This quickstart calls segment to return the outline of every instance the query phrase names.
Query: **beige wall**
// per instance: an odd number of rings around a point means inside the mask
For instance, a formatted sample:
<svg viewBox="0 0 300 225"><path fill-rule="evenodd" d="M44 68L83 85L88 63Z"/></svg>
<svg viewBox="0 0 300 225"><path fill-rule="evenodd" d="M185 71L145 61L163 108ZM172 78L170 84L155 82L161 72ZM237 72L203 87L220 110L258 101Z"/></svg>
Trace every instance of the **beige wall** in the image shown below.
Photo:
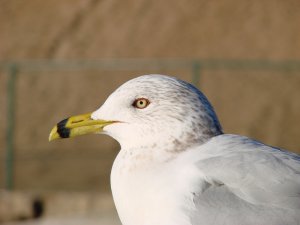
<svg viewBox="0 0 300 225"><path fill-rule="evenodd" d="M0 60L55 59L131 58L165 58L266 59L273 60L300 59L300 1L262 1L258 0L250 1L229 0L225 1L180 1L135 1L131 0L121 1L114 0L96 1L79 0L27 1L10 0L0 2ZM109 174L112 161L118 150L118 144L108 137L100 136L92 136L50 143L47 140L50 129L59 120L68 116L96 109L115 88L128 79L144 73L169 73L191 82L191 72L187 70L131 71L101 71L97 70L71 71L56 70L31 72L20 71L16 87L16 131L15 135L16 159L16 187L20 189L81 189L109 190ZM201 88L214 105L226 132L247 135L267 143L300 152L300 134L298 126L300 122L300 71L289 72L252 70L220 71L203 70L201 78ZM0 144L0 156L3 156L5 141L4 132L6 124L6 89L7 73L0 71L0 98L1 108L0 127L1 131ZM0 173L0 187L3 187L3 173Z"/></svg>

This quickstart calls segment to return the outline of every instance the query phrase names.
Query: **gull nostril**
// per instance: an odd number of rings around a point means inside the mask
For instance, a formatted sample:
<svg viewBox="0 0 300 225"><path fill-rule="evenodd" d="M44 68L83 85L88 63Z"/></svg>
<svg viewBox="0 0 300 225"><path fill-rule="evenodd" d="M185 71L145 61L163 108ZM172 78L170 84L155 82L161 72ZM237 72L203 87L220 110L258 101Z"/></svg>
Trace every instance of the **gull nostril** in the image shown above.
<svg viewBox="0 0 300 225"><path fill-rule="evenodd" d="M85 121L83 120L78 120L76 121L71 122L73 123L77 123Z"/></svg>

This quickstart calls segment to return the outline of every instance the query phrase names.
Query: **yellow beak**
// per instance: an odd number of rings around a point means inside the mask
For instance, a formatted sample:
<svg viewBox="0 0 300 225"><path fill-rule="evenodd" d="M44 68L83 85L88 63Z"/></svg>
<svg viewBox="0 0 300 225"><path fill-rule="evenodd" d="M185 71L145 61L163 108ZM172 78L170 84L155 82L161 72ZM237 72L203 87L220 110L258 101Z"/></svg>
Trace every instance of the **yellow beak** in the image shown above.
<svg viewBox="0 0 300 225"><path fill-rule="evenodd" d="M95 120L94 121L91 117L91 113L86 113L88 114L77 115L79 116L73 116L63 120L56 125L51 131L49 137L49 141L62 138L68 138L86 134L93 133L99 133L104 130L102 129L106 126L113 123L116 123L117 121Z"/></svg>

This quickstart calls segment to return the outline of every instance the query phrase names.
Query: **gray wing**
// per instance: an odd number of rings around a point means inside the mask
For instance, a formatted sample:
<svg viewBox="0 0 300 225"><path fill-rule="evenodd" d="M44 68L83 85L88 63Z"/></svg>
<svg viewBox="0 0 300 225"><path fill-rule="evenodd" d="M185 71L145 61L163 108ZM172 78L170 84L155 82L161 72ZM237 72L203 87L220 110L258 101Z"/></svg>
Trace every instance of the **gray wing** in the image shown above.
<svg viewBox="0 0 300 225"><path fill-rule="evenodd" d="M219 221L214 224L219 224L220 220L224 222L220 224L300 224L300 156L286 151L271 147L242 136L232 135L222 135L215 138L204 146L202 156L196 163L197 167L205 175L207 184L206 189L195 195L194 201L198 209L198 213L205 210L212 215L210 220ZM194 216L196 220L204 215L198 216Z"/></svg>

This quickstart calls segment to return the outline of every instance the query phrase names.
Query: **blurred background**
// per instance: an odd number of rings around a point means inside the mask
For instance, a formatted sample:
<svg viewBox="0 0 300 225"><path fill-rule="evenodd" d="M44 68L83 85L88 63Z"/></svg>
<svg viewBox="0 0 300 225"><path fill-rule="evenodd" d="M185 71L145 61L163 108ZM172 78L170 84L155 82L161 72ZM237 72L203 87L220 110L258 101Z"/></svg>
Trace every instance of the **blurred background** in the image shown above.
<svg viewBox="0 0 300 225"><path fill-rule="evenodd" d="M62 0L42 1L0 0L0 166L0 224L13 225L53 225L98 224L115 225L120 224L111 197L109 178L112 163L119 150L119 144L107 136L93 135L48 143L48 136L51 129L58 121L69 116L94 111L121 84L127 80L143 74L158 73L172 75L195 84L206 94L215 108L225 132L246 135L272 145L300 153L300 40L300 2L296 0L277 1L271 0L242 1L238 0L216 1L192 0L155 1L151 0Z"/></svg>

